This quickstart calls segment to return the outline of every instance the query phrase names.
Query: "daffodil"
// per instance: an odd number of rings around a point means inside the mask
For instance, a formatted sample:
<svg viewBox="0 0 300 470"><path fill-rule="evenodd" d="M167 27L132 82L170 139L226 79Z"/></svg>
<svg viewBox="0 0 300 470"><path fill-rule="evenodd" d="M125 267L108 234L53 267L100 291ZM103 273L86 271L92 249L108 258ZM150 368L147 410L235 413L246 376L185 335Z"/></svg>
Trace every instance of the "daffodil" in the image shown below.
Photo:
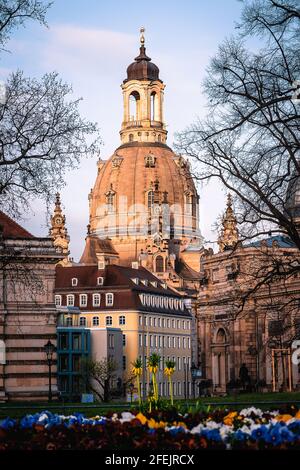
<svg viewBox="0 0 300 470"><path fill-rule="evenodd" d="M142 399L141 396L140 380L142 373L142 360L139 358L137 358L132 364L132 372L135 377L137 381L138 394L139 400L139 405L141 406Z"/></svg>
<svg viewBox="0 0 300 470"><path fill-rule="evenodd" d="M171 360L167 360L166 362L166 366L164 370L164 374L168 377L170 393L171 405L173 405L173 390L171 377L173 374L175 370L175 362Z"/></svg>
<svg viewBox="0 0 300 470"><path fill-rule="evenodd" d="M156 373L157 373L160 361L160 357L158 354L154 353L148 357L148 368L150 372L152 374L153 392L154 398L157 403L158 400L158 389L156 377Z"/></svg>

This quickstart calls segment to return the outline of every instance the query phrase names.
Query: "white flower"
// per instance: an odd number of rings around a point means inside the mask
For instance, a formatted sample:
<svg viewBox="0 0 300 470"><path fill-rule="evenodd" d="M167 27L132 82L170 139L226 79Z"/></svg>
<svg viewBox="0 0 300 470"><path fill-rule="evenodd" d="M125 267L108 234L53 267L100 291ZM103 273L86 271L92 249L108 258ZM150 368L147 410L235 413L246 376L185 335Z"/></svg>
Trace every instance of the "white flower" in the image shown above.
<svg viewBox="0 0 300 470"><path fill-rule="evenodd" d="M189 432L192 434L200 434L202 430L204 427L204 425L200 423Z"/></svg>
<svg viewBox="0 0 300 470"><path fill-rule="evenodd" d="M262 417L263 413L262 410L254 407L248 407L250 408L246 408L240 411L240 415L245 416L250 416L252 413L259 417Z"/></svg>
<svg viewBox="0 0 300 470"><path fill-rule="evenodd" d="M133 413L127 412L122 412L121 417L122 418L118 420L122 423L126 422L130 422L131 420L135 419L135 415L131 414Z"/></svg>
<svg viewBox="0 0 300 470"><path fill-rule="evenodd" d="M45 414L41 414L38 420L38 422L42 422L48 419L48 418L47 414L43 413Z"/></svg>
<svg viewBox="0 0 300 470"><path fill-rule="evenodd" d="M228 425L225 425L221 426L219 431L220 433L220 435L223 441L225 441L230 434L234 433L233 428L233 427Z"/></svg>

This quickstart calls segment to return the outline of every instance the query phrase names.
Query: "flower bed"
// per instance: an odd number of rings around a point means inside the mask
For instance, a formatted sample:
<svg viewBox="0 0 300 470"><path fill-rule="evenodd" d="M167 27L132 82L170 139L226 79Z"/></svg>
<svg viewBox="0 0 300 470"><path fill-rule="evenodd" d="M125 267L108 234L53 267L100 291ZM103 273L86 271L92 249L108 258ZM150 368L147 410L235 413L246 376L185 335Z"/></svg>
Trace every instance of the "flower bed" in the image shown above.
<svg viewBox="0 0 300 470"><path fill-rule="evenodd" d="M288 412L282 413L278 411L265 411L252 407L240 411L216 410L212 412L200 412L181 415L174 409L143 414L137 411L111 414L104 417L96 416L88 419L81 414L66 416L56 414L46 411L32 415L27 415L18 420L7 418L0 422L0 450L7 450L18 449L24 450L97 449L159 449L172 450L209 449L213 448L224 449L300 449L300 412L294 408Z"/></svg>

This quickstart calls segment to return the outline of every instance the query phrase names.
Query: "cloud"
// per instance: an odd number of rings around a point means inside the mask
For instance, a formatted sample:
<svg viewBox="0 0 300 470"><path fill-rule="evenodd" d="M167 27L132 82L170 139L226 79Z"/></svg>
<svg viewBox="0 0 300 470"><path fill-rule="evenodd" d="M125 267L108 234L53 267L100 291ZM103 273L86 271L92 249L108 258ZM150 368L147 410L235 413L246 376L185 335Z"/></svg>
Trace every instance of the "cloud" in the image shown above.
<svg viewBox="0 0 300 470"><path fill-rule="evenodd" d="M48 39L46 44L42 51L43 57L43 63L48 67L71 72L75 71L81 74L93 74L98 70L105 76L109 75L125 63L132 54L136 52L136 48L137 38L133 35L115 31L85 28L64 24L52 26L48 33Z"/></svg>

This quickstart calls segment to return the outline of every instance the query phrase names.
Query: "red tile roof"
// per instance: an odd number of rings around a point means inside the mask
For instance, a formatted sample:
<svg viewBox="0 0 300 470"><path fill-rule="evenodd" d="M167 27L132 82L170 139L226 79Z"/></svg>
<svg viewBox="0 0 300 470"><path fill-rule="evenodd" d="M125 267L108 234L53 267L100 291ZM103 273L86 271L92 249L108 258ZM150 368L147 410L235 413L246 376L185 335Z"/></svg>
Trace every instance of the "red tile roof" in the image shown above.
<svg viewBox="0 0 300 470"><path fill-rule="evenodd" d="M0 223L1 229L3 236L3 238L11 238L26 239L31 238L29 239L35 238L34 236L7 215L1 211L0 212Z"/></svg>

